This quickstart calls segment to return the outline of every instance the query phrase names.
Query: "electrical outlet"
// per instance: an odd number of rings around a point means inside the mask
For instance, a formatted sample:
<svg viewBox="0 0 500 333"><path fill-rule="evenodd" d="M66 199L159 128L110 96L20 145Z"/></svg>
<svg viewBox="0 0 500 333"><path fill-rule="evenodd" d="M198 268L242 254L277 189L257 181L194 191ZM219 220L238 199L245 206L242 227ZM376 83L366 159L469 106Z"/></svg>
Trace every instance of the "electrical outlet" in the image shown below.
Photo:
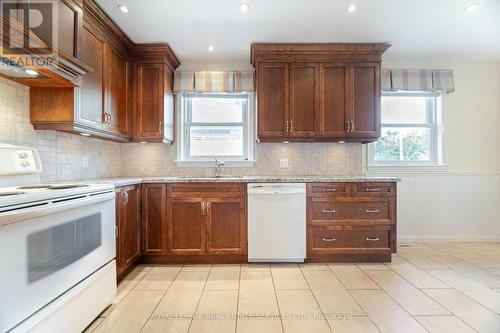
<svg viewBox="0 0 500 333"><path fill-rule="evenodd" d="M89 160L87 156L84 156L82 159L82 167L84 168L88 168L89 164Z"/></svg>
<svg viewBox="0 0 500 333"><path fill-rule="evenodd" d="M281 169L285 169L288 168L288 159L280 159L279 162L279 166Z"/></svg>

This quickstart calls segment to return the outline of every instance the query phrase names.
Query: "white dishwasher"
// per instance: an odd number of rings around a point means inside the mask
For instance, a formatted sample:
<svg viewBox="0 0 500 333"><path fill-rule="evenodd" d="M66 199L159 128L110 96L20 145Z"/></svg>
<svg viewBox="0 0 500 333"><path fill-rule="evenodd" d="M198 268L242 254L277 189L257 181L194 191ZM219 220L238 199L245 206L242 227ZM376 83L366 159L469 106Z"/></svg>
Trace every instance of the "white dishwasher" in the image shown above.
<svg viewBox="0 0 500 333"><path fill-rule="evenodd" d="M248 198L248 262L303 262L306 256L306 185L302 183L250 183L247 188Z"/></svg>

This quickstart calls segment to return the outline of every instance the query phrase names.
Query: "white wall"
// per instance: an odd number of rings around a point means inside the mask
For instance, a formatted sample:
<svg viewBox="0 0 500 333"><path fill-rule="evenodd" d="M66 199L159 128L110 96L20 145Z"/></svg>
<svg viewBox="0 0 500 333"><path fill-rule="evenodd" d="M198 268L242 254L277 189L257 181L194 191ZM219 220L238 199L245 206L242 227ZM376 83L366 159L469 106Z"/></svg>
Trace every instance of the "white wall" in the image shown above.
<svg viewBox="0 0 500 333"><path fill-rule="evenodd" d="M398 239L403 242L437 241L500 241L500 163L500 63L488 62L462 62L434 61L432 62L383 62L383 68L439 68L453 69L456 91L443 97L443 112L445 132L444 149L444 162L447 167L446 172L408 172L404 170L388 172L370 172L371 175L400 176L402 180L398 187Z"/></svg>

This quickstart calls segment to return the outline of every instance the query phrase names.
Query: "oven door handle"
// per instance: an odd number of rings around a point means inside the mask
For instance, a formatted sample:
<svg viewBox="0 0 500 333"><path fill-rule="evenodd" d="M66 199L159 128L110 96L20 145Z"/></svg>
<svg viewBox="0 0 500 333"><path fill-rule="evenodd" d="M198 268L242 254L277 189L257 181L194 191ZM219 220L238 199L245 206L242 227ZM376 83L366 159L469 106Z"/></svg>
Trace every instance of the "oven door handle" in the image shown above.
<svg viewBox="0 0 500 333"><path fill-rule="evenodd" d="M57 202L60 198L58 200L36 203L32 205L24 208L14 209L8 212L0 213L0 228L8 225L17 223L43 216L52 214L67 210L69 210L114 199L115 195L115 191L110 191L95 195L88 195L83 198L79 197Z"/></svg>

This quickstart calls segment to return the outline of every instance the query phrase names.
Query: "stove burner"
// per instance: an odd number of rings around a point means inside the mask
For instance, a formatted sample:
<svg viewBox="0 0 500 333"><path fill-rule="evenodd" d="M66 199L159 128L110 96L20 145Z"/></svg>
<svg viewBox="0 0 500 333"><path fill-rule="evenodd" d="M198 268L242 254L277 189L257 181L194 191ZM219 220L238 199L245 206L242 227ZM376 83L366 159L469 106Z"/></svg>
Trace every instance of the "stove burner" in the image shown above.
<svg viewBox="0 0 500 333"><path fill-rule="evenodd" d="M8 196L19 195L25 194L25 192L19 191L14 191L10 192L0 192L0 197Z"/></svg>

